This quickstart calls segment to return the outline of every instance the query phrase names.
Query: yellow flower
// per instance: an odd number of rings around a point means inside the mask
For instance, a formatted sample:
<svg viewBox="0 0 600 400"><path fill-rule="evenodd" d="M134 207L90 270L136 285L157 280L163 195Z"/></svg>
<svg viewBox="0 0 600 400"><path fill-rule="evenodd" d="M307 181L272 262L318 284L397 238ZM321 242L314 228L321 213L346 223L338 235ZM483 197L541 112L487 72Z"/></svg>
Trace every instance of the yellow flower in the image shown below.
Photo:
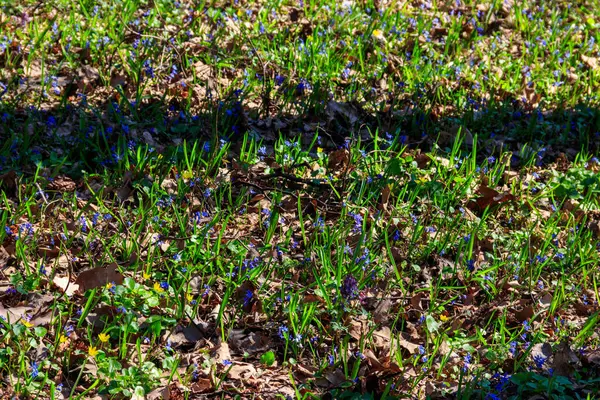
<svg viewBox="0 0 600 400"><path fill-rule="evenodd" d="M182 173L182 177L185 179L191 179L193 177L193 173L190 171L185 171Z"/></svg>
<svg viewBox="0 0 600 400"><path fill-rule="evenodd" d="M108 341L110 337L108 334L102 333L98 335L99 340L103 343L109 342Z"/></svg>
<svg viewBox="0 0 600 400"><path fill-rule="evenodd" d="M61 334L59 337L59 342L61 343L65 343L67 341L67 337L66 336Z"/></svg>
<svg viewBox="0 0 600 400"><path fill-rule="evenodd" d="M317 147L317 153L322 153L323 152L323 148L319 147Z"/></svg>
<svg viewBox="0 0 600 400"><path fill-rule="evenodd" d="M238 17L241 17L243 15L243 11L240 9L238 9L237 14Z"/></svg>
<svg viewBox="0 0 600 400"><path fill-rule="evenodd" d="M186 296L186 297L189 303L190 302L193 300L193 295L190 293L189 292Z"/></svg>
<svg viewBox="0 0 600 400"><path fill-rule="evenodd" d="M111 282L110 282L106 284L106 289L109 290L115 285Z"/></svg>
<svg viewBox="0 0 600 400"><path fill-rule="evenodd" d="M383 39L383 32L381 30L377 29L376 29L372 32L372 36L376 38L377 39Z"/></svg>
<svg viewBox="0 0 600 400"><path fill-rule="evenodd" d="M95 358L99 353L99 352L96 347L92 346L89 346L88 349L88 354L93 358Z"/></svg>
<svg viewBox="0 0 600 400"><path fill-rule="evenodd" d="M150 278L150 274L146 272L143 272L143 279L147 280L148 279Z"/></svg>
<svg viewBox="0 0 600 400"><path fill-rule="evenodd" d="M449 317L446 315L442 314L441 316L440 314L440 320L443 322L445 322L449 320Z"/></svg>
<svg viewBox="0 0 600 400"><path fill-rule="evenodd" d="M164 291L163 290L163 289L160 284L161 283L155 282L153 286L155 291L160 292Z"/></svg>
<svg viewBox="0 0 600 400"><path fill-rule="evenodd" d="M30 328L34 326L30 321L24 320L22 322L24 326L27 326L25 327Z"/></svg>

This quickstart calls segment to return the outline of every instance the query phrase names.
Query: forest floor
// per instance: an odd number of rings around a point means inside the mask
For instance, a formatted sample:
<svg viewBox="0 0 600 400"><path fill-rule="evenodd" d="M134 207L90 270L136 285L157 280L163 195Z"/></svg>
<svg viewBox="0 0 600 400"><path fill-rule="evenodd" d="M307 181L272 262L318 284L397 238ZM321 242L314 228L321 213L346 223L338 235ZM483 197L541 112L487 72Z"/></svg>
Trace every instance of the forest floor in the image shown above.
<svg viewBox="0 0 600 400"><path fill-rule="evenodd" d="M0 7L0 372L1 398L71 399L320 398L592 399L600 397L600 268L600 71L598 2L486 1L232 1L120 0L40 1L20 0Z"/></svg>

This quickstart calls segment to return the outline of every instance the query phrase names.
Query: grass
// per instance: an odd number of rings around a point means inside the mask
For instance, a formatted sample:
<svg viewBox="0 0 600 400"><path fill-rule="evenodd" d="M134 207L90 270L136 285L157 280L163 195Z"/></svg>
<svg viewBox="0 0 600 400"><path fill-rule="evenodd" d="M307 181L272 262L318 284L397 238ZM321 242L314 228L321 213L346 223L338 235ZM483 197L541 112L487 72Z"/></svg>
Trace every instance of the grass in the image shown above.
<svg viewBox="0 0 600 400"><path fill-rule="evenodd" d="M599 3L542 5L534 2L300 2L55 1L47 3L22 0L0 8L0 182L1 186L0 279L0 394L13 398L201 398L436 398L483 399L531 397L586 399L598 397L600 216L599 21Z"/></svg>

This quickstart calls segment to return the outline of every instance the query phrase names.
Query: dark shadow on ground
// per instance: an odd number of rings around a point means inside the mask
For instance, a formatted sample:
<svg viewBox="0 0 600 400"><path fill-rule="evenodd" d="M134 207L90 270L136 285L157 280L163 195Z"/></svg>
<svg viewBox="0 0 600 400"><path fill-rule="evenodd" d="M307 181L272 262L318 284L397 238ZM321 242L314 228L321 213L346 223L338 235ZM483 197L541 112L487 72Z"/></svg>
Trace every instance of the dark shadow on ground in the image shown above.
<svg viewBox="0 0 600 400"><path fill-rule="evenodd" d="M127 147L146 144L160 152L186 141L209 141L214 147L220 139L232 141L234 153L245 132L269 147L281 135L290 139L301 137L304 145L310 145L316 133L321 137L318 146L328 150L360 141L368 147L375 135L390 141L395 138L412 149L431 150L435 144L444 149L450 149L457 137L461 135L465 150L471 150L475 139L479 157L499 156L502 151L513 151L513 166L517 167L533 152L538 152L540 163L553 160L562 152L571 160L581 151L597 155L600 149L600 111L596 108L583 104L571 109L540 110L530 107L521 100L511 99L487 105L472 101L466 110L441 115L435 103L426 107L417 105L427 93L415 93L399 101L389 101L382 111L368 111L356 102L343 103L329 100L326 94L311 93L309 100L298 96L299 113L277 113L264 104L253 109L246 105L241 91L233 91L226 99L205 103L209 105L196 113L190 112L186 99L174 100L168 103L155 99L135 105L125 101L117 102L118 95L92 108L83 101L45 110L19 108L0 102L0 144L0 170L33 171L32 163L39 159L56 166L62 159L78 165L69 173L76 174L79 166L90 172L110 167ZM531 150L523 153L526 146Z"/></svg>

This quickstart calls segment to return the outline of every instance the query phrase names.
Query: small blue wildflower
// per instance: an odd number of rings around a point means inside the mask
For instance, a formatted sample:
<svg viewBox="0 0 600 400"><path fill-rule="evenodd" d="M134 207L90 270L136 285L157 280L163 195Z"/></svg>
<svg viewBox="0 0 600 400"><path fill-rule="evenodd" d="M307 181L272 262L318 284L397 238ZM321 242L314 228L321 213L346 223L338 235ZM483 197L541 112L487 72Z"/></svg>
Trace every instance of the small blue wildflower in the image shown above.
<svg viewBox="0 0 600 400"><path fill-rule="evenodd" d="M466 265L467 263L467 269L471 272L473 272L475 268L475 261L472 259L468 260L467 259Z"/></svg>
<svg viewBox="0 0 600 400"><path fill-rule="evenodd" d="M541 355L537 355L533 357L533 360L535 364L538 369L541 369L545 363L547 359L543 356Z"/></svg>
<svg viewBox="0 0 600 400"><path fill-rule="evenodd" d="M39 368L37 363L36 362L32 362L31 365L31 369L32 369L31 373L31 377L35 379L36 378L38 377L39 373Z"/></svg>
<svg viewBox="0 0 600 400"><path fill-rule="evenodd" d="M253 297L253 292L250 290L246 290L244 297L243 303L245 308L246 307L249 306L252 301Z"/></svg>
<svg viewBox="0 0 600 400"><path fill-rule="evenodd" d="M343 298L347 300L354 299L358 294L358 283L356 279L349 273L344 279L340 288L340 292Z"/></svg>
<svg viewBox="0 0 600 400"><path fill-rule="evenodd" d="M283 325L279 327L278 331L278 335L281 339L286 340L288 339L289 330L288 330L287 326Z"/></svg>

